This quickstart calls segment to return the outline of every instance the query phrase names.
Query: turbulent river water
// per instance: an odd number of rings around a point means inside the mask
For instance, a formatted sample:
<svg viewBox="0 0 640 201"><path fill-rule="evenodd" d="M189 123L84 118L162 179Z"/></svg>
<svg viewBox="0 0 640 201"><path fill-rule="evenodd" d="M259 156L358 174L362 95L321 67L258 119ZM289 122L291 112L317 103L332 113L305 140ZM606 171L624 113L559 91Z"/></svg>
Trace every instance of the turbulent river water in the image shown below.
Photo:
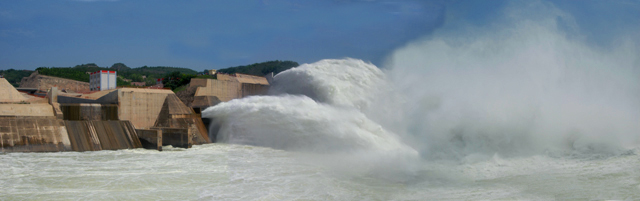
<svg viewBox="0 0 640 201"><path fill-rule="evenodd" d="M0 200L312 200L480 200L485 199L566 200L570 199L585 200L589 199L604 200L608 199L633 200L640 198L640 158L637 150L628 154L603 158L584 158L556 157L543 155L505 159L497 156L475 163L423 162L412 177L402 181L394 181L359 172L339 171L302 160L304 154L254 146L221 144L209 144L186 150L176 149L160 152L142 149L77 153L14 153L0 155Z"/></svg>
<svg viewBox="0 0 640 201"><path fill-rule="evenodd" d="M163 152L143 149L76 153L0 153L0 200L54 200L58 199L153 200L414 200L569 200L640 199L640 76L640 65L637 36L622 39L622 43L605 48L593 46L571 33L571 17L545 4L532 4L524 10L510 9L505 10L507 18L491 26L481 28L465 27L462 35L446 31L460 28L447 28L394 51L381 68L357 59L330 59L304 65L276 74L269 95L248 97L219 104L203 111L203 117L212 118L212 133L220 143L197 146L191 149L166 148Z"/></svg>

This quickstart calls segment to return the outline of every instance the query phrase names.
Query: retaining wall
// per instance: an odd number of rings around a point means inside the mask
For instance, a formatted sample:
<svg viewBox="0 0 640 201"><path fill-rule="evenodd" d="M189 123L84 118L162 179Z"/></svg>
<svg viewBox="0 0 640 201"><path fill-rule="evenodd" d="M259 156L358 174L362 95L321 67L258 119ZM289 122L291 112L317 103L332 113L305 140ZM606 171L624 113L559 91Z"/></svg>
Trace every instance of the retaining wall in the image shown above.
<svg viewBox="0 0 640 201"><path fill-rule="evenodd" d="M118 109L117 105L109 104L62 104L60 107L62 111L64 120L118 120Z"/></svg>
<svg viewBox="0 0 640 201"><path fill-rule="evenodd" d="M206 87L198 87L196 91L195 96L216 96L219 100L224 102L232 100L232 99L241 98L242 94L240 86L237 81L221 80L209 80Z"/></svg>
<svg viewBox="0 0 640 201"><path fill-rule="evenodd" d="M153 127L161 110L166 97L174 92L167 90L133 89L119 89L113 93L118 93L118 101L119 107L118 112L120 120L129 120L134 125L136 129L144 129Z"/></svg>
<svg viewBox="0 0 640 201"><path fill-rule="evenodd" d="M55 119L55 117L0 117L0 146L2 152L47 152L68 151L72 150L71 144L67 134L67 130L63 120Z"/></svg>
<svg viewBox="0 0 640 201"><path fill-rule="evenodd" d="M74 151L89 151L112 150L122 149L143 148L139 140L136 132L132 124L128 121L65 121L65 124L68 130L68 133L71 144Z"/></svg>
<svg viewBox="0 0 640 201"><path fill-rule="evenodd" d="M61 90L64 89L74 91L89 91L89 82L84 82L68 79L49 76L41 75L36 72L32 73L29 77L24 77L21 81L20 88L36 88L41 91L46 91L53 87L57 87Z"/></svg>
<svg viewBox="0 0 640 201"><path fill-rule="evenodd" d="M53 106L48 104L44 103L42 104L0 104L0 116L21 116L42 117L54 117Z"/></svg>
<svg viewBox="0 0 640 201"><path fill-rule="evenodd" d="M246 83L242 83L241 85L242 93L242 97L244 97L256 95L265 95L267 94L269 89L269 85L257 84Z"/></svg>
<svg viewBox="0 0 640 201"><path fill-rule="evenodd" d="M137 129L136 131L141 134L139 135L142 143L145 147L149 149L159 149L161 152L161 146L171 145L172 147L189 148L194 144L189 137L189 129L175 128L154 128L152 129ZM158 129L161 134L160 139L158 139ZM162 144L157 145L159 141Z"/></svg>
<svg viewBox="0 0 640 201"><path fill-rule="evenodd" d="M174 128L155 128L151 129L136 129L137 133L139 133L139 137L144 147L150 149L157 149L161 150L161 146L170 145L174 147L189 148L193 145L193 138L190 138L190 129ZM160 139L158 139L158 130L161 134ZM161 143L159 147L157 143Z"/></svg>
<svg viewBox="0 0 640 201"><path fill-rule="evenodd" d="M0 146L2 152L48 152L71 151L91 151L142 148L142 146L133 127L129 121L66 121L49 117L40 118L36 117L0 117Z"/></svg>

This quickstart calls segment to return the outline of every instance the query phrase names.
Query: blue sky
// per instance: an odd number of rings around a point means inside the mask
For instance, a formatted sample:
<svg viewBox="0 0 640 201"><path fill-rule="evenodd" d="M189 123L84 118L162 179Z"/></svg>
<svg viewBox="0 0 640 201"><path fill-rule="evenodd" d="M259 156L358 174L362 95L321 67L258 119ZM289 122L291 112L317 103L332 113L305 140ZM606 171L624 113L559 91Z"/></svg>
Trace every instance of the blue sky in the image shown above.
<svg viewBox="0 0 640 201"><path fill-rule="evenodd" d="M479 26L490 22L507 1L381 0L197 0L180 1L151 0L21 0L17 1L0 1L0 69L34 69L41 66L72 66L85 63L95 63L101 66L109 66L120 61L131 67L150 66L174 66L191 68L197 70L222 68L273 60L292 60L301 63L308 63L327 58L353 57L380 65L393 50L421 37L427 36L448 22L458 23L462 21ZM616 33L638 28L640 24L640 0L620 0L616 1L552 1L557 7L575 16L581 31L591 43L603 45L615 39Z"/></svg>

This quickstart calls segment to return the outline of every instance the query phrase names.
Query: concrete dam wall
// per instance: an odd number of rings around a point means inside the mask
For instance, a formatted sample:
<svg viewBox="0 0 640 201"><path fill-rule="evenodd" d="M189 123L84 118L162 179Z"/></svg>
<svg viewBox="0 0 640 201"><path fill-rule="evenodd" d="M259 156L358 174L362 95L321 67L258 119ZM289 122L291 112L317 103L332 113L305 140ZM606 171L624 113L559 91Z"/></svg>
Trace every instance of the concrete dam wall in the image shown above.
<svg viewBox="0 0 640 201"><path fill-rule="evenodd" d="M34 117L25 118L15 117L0 117L0 150L3 152L47 152L68 151L72 151L70 140L63 120L53 118L41 117L40 118Z"/></svg>
<svg viewBox="0 0 640 201"><path fill-rule="evenodd" d="M0 117L0 151L5 152L48 152L71 151L91 151L142 148L142 146L132 125L129 121L68 121L52 118L38 118L30 117L26 118L18 117Z"/></svg>
<svg viewBox="0 0 640 201"><path fill-rule="evenodd" d="M124 149L143 148L139 140L136 132L132 124L128 121L65 121L65 124L68 129L69 138L74 151L90 151L111 150Z"/></svg>
<svg viewBox="0 0 640 201"><path fill-rule="evenodd" d="M61 104L60 108L63 114L63 119L68 120L118 120L118 106L114 104Z"/></svg>

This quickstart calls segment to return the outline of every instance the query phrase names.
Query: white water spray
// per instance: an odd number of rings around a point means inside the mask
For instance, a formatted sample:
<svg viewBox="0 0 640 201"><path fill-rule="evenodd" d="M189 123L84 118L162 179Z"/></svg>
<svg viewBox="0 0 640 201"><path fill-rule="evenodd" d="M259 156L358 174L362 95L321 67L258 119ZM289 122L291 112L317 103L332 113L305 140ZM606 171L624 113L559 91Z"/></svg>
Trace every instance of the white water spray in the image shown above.
<svg viewBox="0 0 640 201"><path fill-rule="evenodd" d="M275 76L270 96L252 97L220 104L204 111L204 117L213 118L221 126L218 134L223 142L246 144L313 153L391 152L414 156L417 149L424 159L457 159L490 158L497 154L504 156L522 156L540 154L552 154L607 155L620 153L639 144L640 128L640 85L637 43L633 40L611 49L593 48L578 37L569 37L564 29L575 27L570 16L547 4L533 3L509 7L505 12L505 19L489 27L469 29L469 34L451 34L446 27L434 35L406 46L394 52L387 63L388 72L384 73L371 64L356 59L324 60L285 71Z"/></svg>
<svg viewBox="0 0 640 201"><path fill-rule="evenodd" d="M638 43L631 39L610 49L597 48L589 45L578 37L567 34L560 27L576 27L571 17L552 6L538 2L524 5L513 5L505 10L505 17L497 23L481 28L469 28L463 35L455 28L445 28L432 36L411 44L394 52L388 63L395 86L406 98L404 121L407 129L404 138L427 158L459 158L480 155L490 157L494 154L511 156L547 153L560 154L614 154L639 144L640 128L640 69Z"/></svg>
<svg viewBox="0 0 640 201"><path fill-rule="evenodd" d="M375 66L356 59L345 59L343 60L324 60L311 64L305 64L276 75L271 90L272 96L255 96L222 103L203 111L203 117L214 119L212 124L217 125L217 140L221 142L262 146L303 153L318 162L348 172L356 171L360 173L384 172L385 174L375 174L383 177L394 172L404 173L412 168L413 164L419 159L417 151L403 143L399 137L370 118L372 112L378 109L377 101L374 101L388 85L385 75Z"/></svg>

